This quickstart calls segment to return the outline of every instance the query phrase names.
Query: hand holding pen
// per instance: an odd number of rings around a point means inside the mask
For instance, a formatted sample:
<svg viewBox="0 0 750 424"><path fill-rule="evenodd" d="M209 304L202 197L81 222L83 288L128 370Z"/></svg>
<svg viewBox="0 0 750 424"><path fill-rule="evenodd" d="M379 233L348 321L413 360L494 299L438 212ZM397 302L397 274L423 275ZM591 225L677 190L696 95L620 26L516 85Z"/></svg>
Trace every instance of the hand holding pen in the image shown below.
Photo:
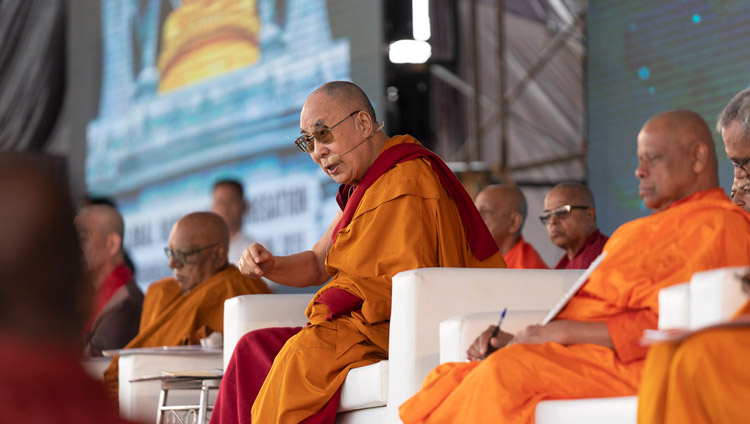
<svg viewBox="0 0 750 424"><path fill-rule="evenodd" d="M483 358L485 358L498 349L492 345L491 341L497 336L503 321L507 312L507 307L503 309L497 324L492 333L491 337L487 341L486 353Z"/></svg>

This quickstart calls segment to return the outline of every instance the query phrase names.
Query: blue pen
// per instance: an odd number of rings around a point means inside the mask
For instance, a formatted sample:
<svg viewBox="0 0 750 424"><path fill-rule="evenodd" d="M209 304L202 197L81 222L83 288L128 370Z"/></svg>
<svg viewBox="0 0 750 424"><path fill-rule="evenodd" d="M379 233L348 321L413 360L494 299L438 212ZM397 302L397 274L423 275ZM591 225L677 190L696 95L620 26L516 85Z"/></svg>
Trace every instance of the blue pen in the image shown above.
<svg viewBox="0 0 750 424"><path fill-rule="evenodd" d="M493 331L492 336L488 339L486 353L483 358L485 358L497 349L491 345L491 339L496 337L500 329L502 323L506 315L507 311L507 307L505 307L502 312L498 321L497 325Z"/></svg>

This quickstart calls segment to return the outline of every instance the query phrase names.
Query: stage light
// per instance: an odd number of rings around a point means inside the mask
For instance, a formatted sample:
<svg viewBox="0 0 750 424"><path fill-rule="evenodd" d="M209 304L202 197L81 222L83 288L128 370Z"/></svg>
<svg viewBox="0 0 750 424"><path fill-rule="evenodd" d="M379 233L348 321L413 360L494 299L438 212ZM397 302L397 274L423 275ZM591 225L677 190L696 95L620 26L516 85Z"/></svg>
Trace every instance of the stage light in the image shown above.
<svg viewBox="0 0 750 424"><path fill-rule="evenodd" d="M399 40L389 44L389 58L391 63L424 63L431 57L431 48L430 44L424 41L410 40Z"/></svg>
<svg viewBox="0 0 750 424"><path fill-rule="evenodd" d="M413 38L418 41L427 41L431 36L431 32L429 10L429 0L412 0L412 18Z"/></svg>

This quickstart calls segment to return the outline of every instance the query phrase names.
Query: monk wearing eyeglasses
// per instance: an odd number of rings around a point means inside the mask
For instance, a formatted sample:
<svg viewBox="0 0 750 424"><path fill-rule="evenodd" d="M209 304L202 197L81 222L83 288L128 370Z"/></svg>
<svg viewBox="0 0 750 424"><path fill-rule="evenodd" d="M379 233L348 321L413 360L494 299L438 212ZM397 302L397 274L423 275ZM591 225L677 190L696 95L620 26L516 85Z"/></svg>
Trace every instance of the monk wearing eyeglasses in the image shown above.
<svg viewBox="0 0 750 424"><path fill-rule="evenodd" d="M239 263L241 271L255 277L263 276L277 283L294 286L314 286L327 282L313 297L306 310L307 327L266 329L248 333L238 343L225 372L211 418L211 423L272 423L333 422L339 405L340 388L350 369L375 363L388 358L392 277L399 272L422 267L500 267L505 265L498 248L469 196L444 163L409 135L387 137L365 93L351 82L327 82L308 97L301 111L300 122L301 135L294 141L328 176L340 185L337 199L341 208L320 240L308 251L286 256L275 256L259 243L246 249Z"/></svg>
<svg viewBox="0 0 750 424"><path fill-rule="evenodd" d="M660 289L689 280L694 272L720 267L750 264L750 221L750 216L732 204L718 184L717 160L710 130L698 114L686 110L660 113L645 123L637 138L639 196L653 214L622 225L604 246L605 258L556 318L547 325L532 325L514 335L500 331L492 338L494 326L485 331L468 350L470 362L441 364L428 375L421 391L400 407L400 416L405 423L471 423L478 422L533 423L536 405L542 400L626 396L637 394L647 350L640 342L644 329L656 329L658 317L657 295ZM489 342L498 349L482 360Z"/></svg>
<svg viewBox="0 0 750 424"><path fill-rule="evenodd" d="M174 276L150 284L144 299L139 331L136 337L126 345L124 349L146 347L188 345L200 344L200 339L215 331L223 332L223 306L226 299L240 295L271 293L264 281L242 275L236 267L228 263L229 227L219 215L209 212L196 212L184 216L175 223L170 233L165 252ZM104 374L105 383L112 392L118 389L118 362L116 357Z"/></svg>
<svg viewBox="0 0 750 424"><path fill-rule="evenodd" d="M609 237L601 233L597 227L595 206L593 194L585 185L573 183L562 183L553 187L546 196L544 202L544 211L540 216L540 220L545 227L552 243L566 252L556 265L554 269L586 269L601 252Z"/></svg>

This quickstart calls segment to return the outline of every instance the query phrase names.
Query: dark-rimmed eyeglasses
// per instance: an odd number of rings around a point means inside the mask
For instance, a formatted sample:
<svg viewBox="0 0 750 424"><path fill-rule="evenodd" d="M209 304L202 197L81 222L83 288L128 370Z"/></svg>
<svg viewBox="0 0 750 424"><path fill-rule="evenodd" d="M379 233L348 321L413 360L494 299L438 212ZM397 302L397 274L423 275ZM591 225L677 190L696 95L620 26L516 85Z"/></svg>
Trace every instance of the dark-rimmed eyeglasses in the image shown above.
<svg viewBox="0 0 750 424"><path fill-rule="evenodd" d="M312 134L303 134L294 140L295 145L302 151L306 153L311 153L314 149L314 140L316 140L323 145L331 143L333 140L333 135L331 131L337 126L361 111L362 110L357 110L346 116L346 117L329 127L325 125L318 126L314 129Z"/></svg>
<svg viewBox="0 0 750 424"><path fill-rule="evenodd" d="M572 210L577 209L581 209L585 210L590 208L589 206L569 205L562 205L551 210L543 212L539 217L539 218L543 225L546 225L551 217L554 215L558 220L562 220L568 217Z"/></svg>
<svg viewBox="0 0 750 424"><path fill-rule="evenodd" d="M165 247L164 250L166 256L168 260L174 259L176 261L182 264L190 264L189 257L194 255L204 250L218 245L220 243L215 243L185 252L178 250L175 251L168 247Z"/></svg>
<svg viewBox="0 0 750 424"><path fill-rule="evenodd" d="M730 160L735 168L738 168L750 175L750 171L746 168L750 163L750 157L746 157L748 158L740 159L730 159Z"/></svg>

